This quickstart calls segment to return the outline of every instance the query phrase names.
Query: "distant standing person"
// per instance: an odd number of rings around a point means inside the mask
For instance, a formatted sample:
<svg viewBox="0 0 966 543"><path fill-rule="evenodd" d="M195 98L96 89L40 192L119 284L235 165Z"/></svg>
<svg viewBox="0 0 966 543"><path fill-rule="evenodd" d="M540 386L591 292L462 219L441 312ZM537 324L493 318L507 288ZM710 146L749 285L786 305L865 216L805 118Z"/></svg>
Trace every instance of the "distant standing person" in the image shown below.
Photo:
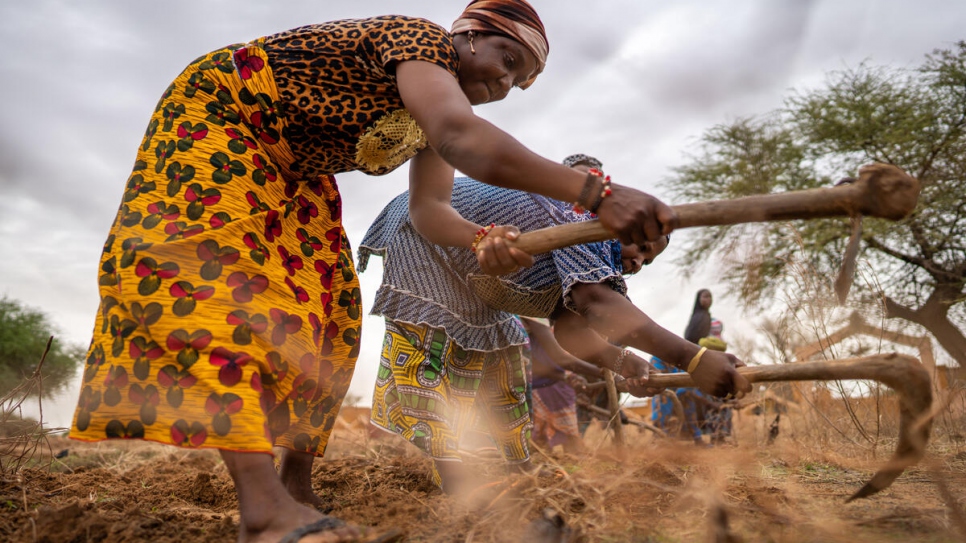
<svg viewBox="0 0 966 543"><path fill-rule="evenodd" d="M704 401L704 419L701 426L702 433L709 434L712 445L724 443L726 439L732 435L732 425L733 409L726 403L720 402L704 395L699 390L691 390L694 395L701 396ZM709 335L699 340L699 346L723 352L727 351L727 343L723 338L723 323L718 319L712 318Z"/></svg>
<svg viewBox="0 0 966 543"><path fill-rule="evenodd" d="M701 338L707 337L710 333L711 327L711 319L710 309L713 300L711 292L707 289L702 289L697 292L691 317L684 334L684 338L693 343L698 344Z"/></svg>

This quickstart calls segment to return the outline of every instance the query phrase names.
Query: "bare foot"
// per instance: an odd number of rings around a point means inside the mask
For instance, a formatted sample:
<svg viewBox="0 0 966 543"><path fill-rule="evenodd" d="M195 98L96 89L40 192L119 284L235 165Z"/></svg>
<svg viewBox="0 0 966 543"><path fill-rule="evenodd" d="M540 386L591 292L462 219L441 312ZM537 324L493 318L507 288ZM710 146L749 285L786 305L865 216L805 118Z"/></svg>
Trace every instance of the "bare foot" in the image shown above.
<svg viewBox="0 0 966 543"><path fill-rule="evenodd" d="M311 477L314 455L307 453L285 449L281 454L280 470L279 474L282 484L288 492L297 502L302 503L319 510L324 510L325 502L313 491Z"/></svg>
<svg viewBox="0 0 966 543"><path fill-rule="evenodd" d="M239 503L240 521L238 543L279 543L285 540L294 531L327 518L314 508L298 503L282 484L269 454L237 452L222 450L221 455L234 481ZM304 543L342 543L358 541L363 535L363 529L355 526L342 525L339 520L332 529L299 537L296 533L294 540Z"/></svg>

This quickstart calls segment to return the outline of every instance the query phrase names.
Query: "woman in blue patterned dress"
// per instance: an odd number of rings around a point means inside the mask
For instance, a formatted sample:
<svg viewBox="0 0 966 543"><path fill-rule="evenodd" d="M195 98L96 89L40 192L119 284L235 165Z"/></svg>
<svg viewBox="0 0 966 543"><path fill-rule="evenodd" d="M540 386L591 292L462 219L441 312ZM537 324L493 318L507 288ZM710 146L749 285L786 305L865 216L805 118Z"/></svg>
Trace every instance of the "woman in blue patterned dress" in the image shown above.
<svg viewBox="0 0 966 543"><path fill-rule="evenodd" d="M499 278L482 273L476 257L468 248L434 246L416 231L409 213L408 192L393 199L373 223L359 248L359 270L364 270L372 253L384 257L384 275L371 312L386 317L387 329L374 396L371 420L376 425L402 435L434 458L434 480L446 490L459 486L459 437L476 401L498 420L490 424L507 461L525 469L529 460L527 435L530 424L524 393L525 383L520 349L527 337L514 315L555 319L555 336L562 347L576 357L610 369L629 380L639 395L650 392L642 387L649 369L648 362L611 342L655 353L685 368L698 353L698 348L659 326L627 300L624 276L635 273L664 249L667 239L644 243L643 250L614 240L564 248L536 256L532 266ZM514 224L524 231L590 219L590 213L577 213L570 204L538 195L483 184L468 178L459 178L454 181L452 207L465 219L478 224ZM721 395L751 387L734 369L737 359L708 351L693 378L708 392Z"/></svg>

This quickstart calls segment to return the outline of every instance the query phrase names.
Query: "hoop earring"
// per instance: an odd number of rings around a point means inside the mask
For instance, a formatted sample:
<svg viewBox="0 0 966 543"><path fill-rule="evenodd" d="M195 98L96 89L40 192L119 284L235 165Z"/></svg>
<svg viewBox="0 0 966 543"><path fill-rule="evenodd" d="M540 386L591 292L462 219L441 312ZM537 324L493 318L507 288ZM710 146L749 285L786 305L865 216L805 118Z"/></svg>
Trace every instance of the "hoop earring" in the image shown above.
<svg viewBox="0 0 966 543"><path fill-rule="evenodd" d="M469 43L470 49L472 54L476 55L476 51L474 45L474 39L476 35L474 31L473 32L472 30L467 32L467 38Z"/></svg>

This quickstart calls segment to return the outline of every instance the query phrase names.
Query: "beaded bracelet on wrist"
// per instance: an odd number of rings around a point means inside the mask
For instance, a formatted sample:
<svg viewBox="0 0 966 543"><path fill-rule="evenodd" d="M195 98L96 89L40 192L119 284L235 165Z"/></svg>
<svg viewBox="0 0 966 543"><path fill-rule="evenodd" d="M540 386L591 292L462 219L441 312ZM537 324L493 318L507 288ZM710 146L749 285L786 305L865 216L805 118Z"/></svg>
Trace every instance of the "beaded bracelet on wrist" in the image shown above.
<svg viewBox="0 0 966 543"><path fill-rule="evenodd" d="M605 198L611 195L611 178L596 168L591 168L588 172L588 176L579 198L573 205L574 212L583 214L587 210L594 216ZM600 181L600 188L596 190L597 182L598 178ZM593 201L589 200L593 194Z"/></svg>
<svg viewBox="0 0 966 543"><path fill-rule="evenodd" d="M471 245L471 250L475 253L479 244L494 227L495 229L495 223L490 223L489 225L482 227L476 232L474 240Z"/></svg>
<svg viewBox="0 0 966 543"><path fill-rule="evenodd" d="M611 179L609 175L602 178L602 185L601 190L592 206L588 209L592 214L596 216L597 211L605 198L611 195L612 191L610 186L611 184Z"/></svg>
<svg viewBox="0 0 966 543"><path fill-rule="evenodd" d="M584 213L586 206L591 196L595 191L597 180L600 176L596 175L593 170L588 172L585 182L577 201L573 203L573 211L580 214Z"/></svg>
<svg viewBox="0 0 966 543"><path fill-rule="evenodd" d="M626 357L630 352L627 348L622 349L615 362L614 370L612 370L615 374L620 375L622 370L623 364Z"/></svg>

